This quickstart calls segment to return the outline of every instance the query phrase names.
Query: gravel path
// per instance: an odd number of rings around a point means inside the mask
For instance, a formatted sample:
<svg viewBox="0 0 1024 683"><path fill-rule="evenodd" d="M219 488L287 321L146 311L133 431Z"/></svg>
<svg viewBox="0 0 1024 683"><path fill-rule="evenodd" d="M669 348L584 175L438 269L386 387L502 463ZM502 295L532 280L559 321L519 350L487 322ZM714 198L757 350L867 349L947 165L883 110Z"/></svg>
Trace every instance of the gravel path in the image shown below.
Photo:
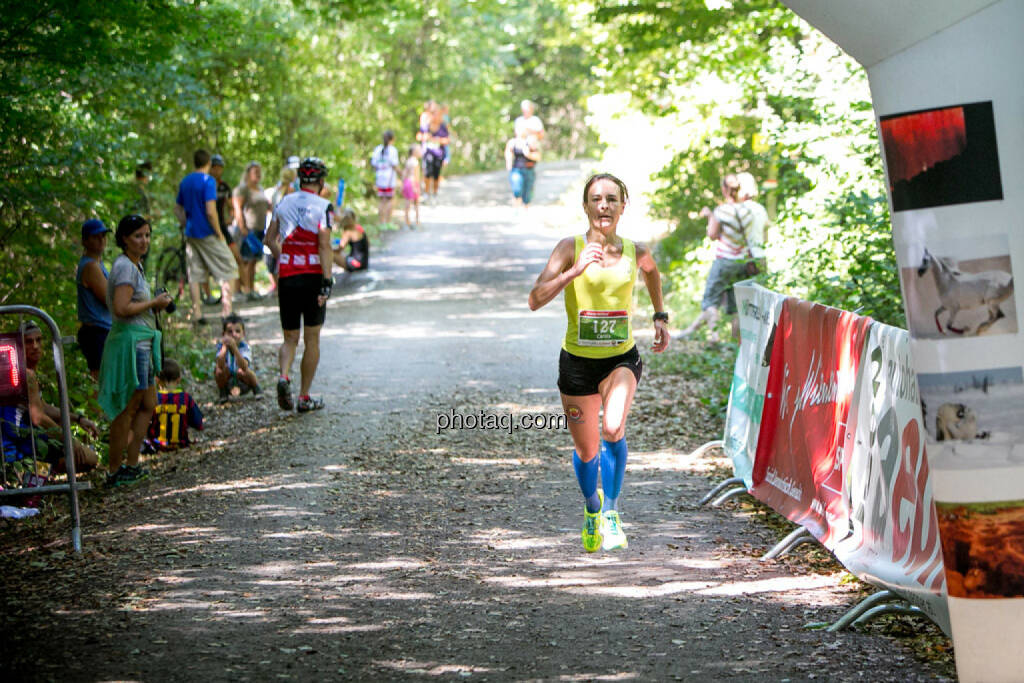
<svg viewBox="0 0 1024 683"><path fill-rule="evenodd" d="M198 447L156 460L154 479L131 490L85 495L83 556L67 554L62 525L52 520L3 528L4 624L1 660L5 680L431 680L461 678L488 680L934 680L936 674L894 639L859 633L829 634L803 626L836 618L859 594L830 565L794 560L764 564L756 559L778 536L748 508L696 509L693 504L709 487L707 475L723 461L685 455L720 428L708 420L695 383L647 371L629 429L631 456L622 506L630 547L623 553L586 555L579 546L580 499L569 463L571 442L566 431L453 430L437 434L439 414L523 415L559 412L554 383L563 316L559 301L531 314L525 295L558 237L582 228L574 194L568 207L554 202L582 179L580 163L544 165L538 185L538 205L525 216L507 207L504 173L447 180L441 205L424 209L424 229L392 236L388 248L372 254L373 273L340 286L331 302L316 386L329 408L313 415L283 415L269 398L207 407L210 429ZM245 312L267 376L278 339L275 306L255 306Z"/></svg>

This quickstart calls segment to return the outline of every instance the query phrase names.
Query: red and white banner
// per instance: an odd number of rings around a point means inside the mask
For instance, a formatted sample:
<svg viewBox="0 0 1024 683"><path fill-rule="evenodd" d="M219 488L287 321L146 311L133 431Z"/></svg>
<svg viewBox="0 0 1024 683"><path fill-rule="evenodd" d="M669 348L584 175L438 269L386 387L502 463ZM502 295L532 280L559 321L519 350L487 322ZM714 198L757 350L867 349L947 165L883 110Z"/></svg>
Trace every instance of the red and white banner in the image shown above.
<svg viewBox="0 0 1024 683"><path fill-rule="evenodd" d="M853 430L846 423L870 318L804 301L788 299L783 302L772 353L754 469L752 494L786 517L803 526L830 550L849 532L848 512L843 494L843 450L853 446Z"/></svg>
<svg viewBox="0 0 1024 683"><path fill-rule="evenodd" d="M860 579L894 592L926 612L948 635L950 631L945 575L926 449L920 398L910 351L910 339L908 331L875 322L870 327L847 423L855 433L854 447L844 450L844 488L851 532L832 549L840 562Z"/></svg>

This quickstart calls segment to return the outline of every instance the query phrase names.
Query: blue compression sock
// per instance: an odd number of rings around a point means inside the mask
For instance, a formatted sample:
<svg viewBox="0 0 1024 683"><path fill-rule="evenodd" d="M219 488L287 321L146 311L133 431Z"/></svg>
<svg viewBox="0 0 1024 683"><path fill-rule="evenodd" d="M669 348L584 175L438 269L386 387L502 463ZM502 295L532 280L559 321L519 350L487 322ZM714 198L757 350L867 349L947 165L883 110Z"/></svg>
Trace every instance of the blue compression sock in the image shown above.
<svg viewBox="0 0 1024 683"><path fill-rule="evenodd" d="M600 452L602 479L605 497L604 510L617 510L617 500L620 494L624 478L628 451L625 437L616 442L610 442L602 439Z"/></svg>
<svg viewBox="0 0 1024 683"><path fill-rule="evenodd" d="M587 512L594 513L601 510L601 503L597 491L599 468L599 458L595 457L588 462L583 462L574 449L573 456L573 465L581 491L584 495Z"/></svg>

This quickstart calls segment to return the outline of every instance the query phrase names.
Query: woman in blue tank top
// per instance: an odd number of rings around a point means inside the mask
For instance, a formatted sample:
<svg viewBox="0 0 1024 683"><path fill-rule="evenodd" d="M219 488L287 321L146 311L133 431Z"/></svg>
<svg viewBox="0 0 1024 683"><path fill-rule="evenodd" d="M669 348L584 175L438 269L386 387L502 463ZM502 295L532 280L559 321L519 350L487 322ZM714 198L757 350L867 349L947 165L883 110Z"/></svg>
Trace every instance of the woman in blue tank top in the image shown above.
<svg viewBox="0 0 1024 683"><path fill-rule="evenodd" d="M106 304L107 280L109 274L102 260L109 230L99 219L91 219L82 224L82 243L84 252L78 264L76 275L77 297L77 315L81 325L78 332L77 339L94 380L98 379L101 359L104 345L112 324L111 315Z"/></svg>

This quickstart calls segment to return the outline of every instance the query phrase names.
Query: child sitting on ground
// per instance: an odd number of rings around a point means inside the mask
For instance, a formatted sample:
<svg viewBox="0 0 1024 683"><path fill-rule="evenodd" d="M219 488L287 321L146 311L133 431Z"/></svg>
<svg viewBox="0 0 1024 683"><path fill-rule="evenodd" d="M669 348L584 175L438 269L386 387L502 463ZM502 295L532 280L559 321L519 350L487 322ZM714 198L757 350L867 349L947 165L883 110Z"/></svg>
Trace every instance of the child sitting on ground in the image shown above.
<svg viewBox="0 0 1024 683"><path fill-rule="evenodd" d="M257 397L262 393L255 374L252 369L252 350L244 339L244 323L238 315L234 313L223 319L222 336L216 347L216 364L214 373L219 392L219 403L226 403L236 387L239 395L252 391Z"/></svg>
<svg viewBox="0 0 1024 683"><path fill-rule="evenodd" d="M157 403L151 420L147 437L143 445L143 452L148 453L175 450L190 445L188 434L188 427L199 430L203 430L203 416L198 406L190 394L180 388L181 374L181 367L174 359L164 358L163 367L157 377L159 386L157 396Z"/></svg>
<svg viewBox="0 0 1024 683"><path fill-rule="evenodd" d="M348 272L360 271L368 269L369 261L369 241L362 226L356 223L356 214L352 209L347 208L342 211L339 227L341 232L341 239L336 239L333 244L333 260L338 266L342 267ZM343 254L343 250L346 246L350 247L348 255Z"/></svg>

